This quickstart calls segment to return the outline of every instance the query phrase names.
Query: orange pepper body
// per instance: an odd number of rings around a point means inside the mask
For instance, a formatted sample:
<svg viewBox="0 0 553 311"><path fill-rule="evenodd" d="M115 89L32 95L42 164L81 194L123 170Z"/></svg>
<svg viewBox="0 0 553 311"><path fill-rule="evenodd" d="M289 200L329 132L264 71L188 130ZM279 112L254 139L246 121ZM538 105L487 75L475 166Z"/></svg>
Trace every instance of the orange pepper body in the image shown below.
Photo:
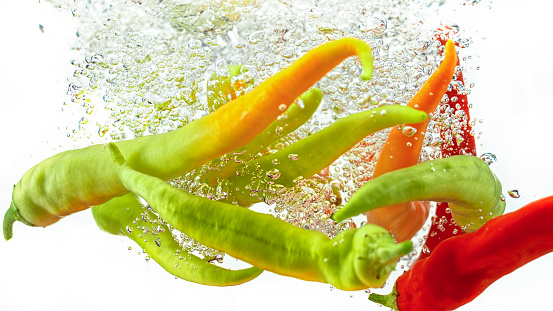
<svg viewBox="0 0 553 311"><path fill-rule="evenodd" d="M367 80L372 76L372 54L369 46L363 41L353 38L344 38L329 42L310 51L291 65L263 82L259 86L233 101L232 105L228 104L221 107L205 120L213 135L208 138L212 149L222 145L229 145L228 150L232 150L245 145L283 113L290 104L306 90L312 86L328 72L349 56L358 55L363 69L362 79ZM235 128L235 131L227 131L226 128ZM234 124L241 124L235 127Z"/></svg>
<svg viewBox="0 0 553 311"><path fill-rule="evenodd" d="M417 124L411 124L405 125L414 129L415 133L410 137L397 128L392 129L380 154L373 174L374 178L391 171L411 166L418 163L426 130L430 120ZM387 207L383 209L376 209L366 213L368 222L382 226L391 231L399 242L411 239L414 234L422 227L429 214L429 205L425 203L415 203L411 202ZM453 41L448 41L444 60L439 67L410 101L407 106L431 113L435 111L444 95L453 76L457 61L457 57Z"/></svg>

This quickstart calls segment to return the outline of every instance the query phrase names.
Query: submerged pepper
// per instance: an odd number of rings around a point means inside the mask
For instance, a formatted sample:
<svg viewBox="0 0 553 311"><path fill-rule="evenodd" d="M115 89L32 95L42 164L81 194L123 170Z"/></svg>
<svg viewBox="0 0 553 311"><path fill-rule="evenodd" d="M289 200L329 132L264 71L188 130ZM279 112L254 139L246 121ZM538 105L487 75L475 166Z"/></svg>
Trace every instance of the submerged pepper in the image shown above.
<svg viewBox="0 0 553 311"><path fill-rule="evenodd" d="M275 121L249 143L245 146L231 152L230 155L235 155L235 157L216 170L209 171L204 177L209 185L216 185L218 181L227 178L246 163L263 151L271 144L280 138L294 131L310 119L321 103L323 96L323 92L317 88L312 88L301 95L298 99L299 101L294 103ZM214 167L220 159L215 159L210 165ZM301 100L301 108L299 102Z"/></svg>
<svg viewBox="0 0 553 311"><path fill-rule="evenodd" d="M430 120L425 122L414 124L408 124L402 128L393 128L390 133L381 151L375 166L372 179L388 172L418 164L426 131ZM422 227L428 217L429 211L429 205L419 201L406 202L383 209L375 209L366 213L368 222L380 225L391 231L399 242L411 239ZM452 79L457 61L457 56L454 43L450 41L446 43L444 59L438 68L409 102L407 106L422 110L429 114L435 112Z"/></svg>
<svg viewBox="0 0 553 311"><path fill-rule="evenodd" d="M441 109L448 112L449 117L457 119L457 122L445 122L440 129L440 136L443 142L439 147L443 157L447 157L455 155L471 155L476 156L476 149L475 140L472 130L468 99L467 93L461 69L460 59L458 57L457 62L457 69L455 75L455 80L448 89L446 93L449 102L444 104ZM436 246L442 241L450 237L462 234L465 232L453 222L451 213L446 212L450 209L447 203L437 203L436 212L436 219L438 220L433 222L419 258L423 258L429 255ZM437 40L444 46L449 39L451 28L445 25L437 34Z"/></svg>
<svg viewBox="0 0 553 311"><path fill-rule="evenodd" d="M273 172L273 178L269 181L287 187L293 187L297 178L309 178L331 164L343 154L364 138L376 132L399 124L424 122L428 119L428 115L422 111L399 105L390 105L354 114L341 118L329 126L275 153L261 157L248 163L246 172L253 172L255 178L260 172ZM234 200L237 204L245 206L262 201L261 196L252 196L247 188L252 179L252 175L245 173L232 175L228 178L232 185L231 189L239 189L231 192L230 200Z"/></svg>
<svg viewBox="0 0 553 311"><path fill-rule="evenodd" d="M171 186L160 179L133 170L125 161L116 144L108 145L118 168L118 175L125 186L134 193L145 199L160 216L174 227L202 244L222 251L234 257L245 261L259 268L279 274L310 281L325 282L344 290L357 290L370 287L379 287L383 285L400 257L410 252L412 248L411 242L396 244L389 232L375 225L367 225L357 229L345 230L332 239L318 231L301 229L269 215L255 212L235 205L219 202L195 196Z"/></svg>
<svg viewBox="0 0 553 311"><path fill-rule="evenodd" d="M123 196L114 198L106 203L92 207L92 213L97 225L103 230L111 234L126 236L138 244L141 249L164 269L175 276L188 281L206 285L221 286L237 285L250 281L261 274L262 270L254 267L238 270L228 270L214 265L191 254L174 240L172 230L150 210L142 208L140 200L134 194L130 193Z"/></svg>
<svg viewBox="0 0 553 311"><path fill-rule="evenodd" d="M421 259L408 271L399 277L391 294L387 295L370 294L369 299L398 311L440 311L453 310L472 301L495 281L533 260L553 251L553 195L533 202L514 212L497 217L484 224L478 231L450 238L440 243L428 257Z"/></svg>
<svg viewBox="0 0 553 311"><path fill-rule="evenodd" d="M453 156L448 158L432 160L409 167L384 174L364 184L350 199L344 207L330 217L338 222L370 210L406 202L427 200L431 201L448 202L451 214L456 223L467 232L475 231L487 221L504 213L505 205L501 192L501 184L485 162L478 157L468 156Z"/></svg>
<svg viewBox="0 0 553 311"><path fill-rule="evenodd" d="M350 38L345 38L327 43L310 51L291 65L265 81L249 92L224 105L213 113L188 124L180 129L160 135L147 136L119 143L121 151L127 159L130 166L139 171L166 180L178 177L199 166L247 144L272 123L293 101L326 73L346 58L358 54L363 68L362 79L369 79L372 73L372 54L369 46L361 40ZM118 179L115 168L108 153L101 144L81 149L65 151L41 162L26 172L13 191L11 204L4 218L3 231L6 241L12 237L12 226L15 221L20 221L28 225L45 227L58 221L65 216L105 202L114 197L125 194L126 190Z"/></svg>

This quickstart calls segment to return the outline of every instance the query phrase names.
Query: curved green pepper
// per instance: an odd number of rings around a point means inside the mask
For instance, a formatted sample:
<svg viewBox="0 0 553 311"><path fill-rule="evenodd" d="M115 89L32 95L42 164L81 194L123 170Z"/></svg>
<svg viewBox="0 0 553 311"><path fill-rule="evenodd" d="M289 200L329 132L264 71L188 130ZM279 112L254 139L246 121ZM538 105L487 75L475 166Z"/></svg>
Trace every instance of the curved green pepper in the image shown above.
<svg viewBox="0 0 553 311"><path fill-rule="evenodd" d="M427 200L449 203L453 219L464 231L469 232L475 231L490 219L503 214L505 209L505 204L501 192L501 184L485 162L474 156L459 155L425 162L409 167L384 174L366 183L354 194L343 208L330 217L338 222L374 209L410 201L423 201Z"/></svg>
<svg viewBox="0 0 553 311"><path fill-rule="evenodd" d="M174 240L171 230L152 212L147 209L143 209L139 200L134 194L130 193L123 196L114 198L104 204L92 207L92 212L97 225L103 230L111 234L127 236L136 243L154 260L167 271L175 276L188 281L206 285L223 286L238 285L249 281L261 274L262 270L255 267L239 270L229 270L216 266L189 253Z"/></svg>
<svg viewBox="0 0 553 311"><path fill-rule="evenodd" d="M252 175L245 173L250 172L258 176L259 171L273 172L273 176L279 176L274 179L274 183L289 187L295 186L294 180L299 177L308 178L328 166L365 137L383 129L393 126L408 123L419 123L427 120L428 116L425 112L412 108L399 105L391 105L363 112L358 113L341 118L329 126L312 135L305 138L275 153L259 158L248 163L245 172L238 175L233 175L228 178L231 182L233 191L228 200L235 200L239 205L246 206L263 200L258 196L252 196L246 186L251 183Z"/></svg>
<svg viewBox="0 0 553 311"><path fill-rule="evenodd" d="M118 169L119 178L129 190L145 199L160 216L174 227L205 245L225 252L234 257L245 261L259 268L279 274L310 281L327 282L342 290L357 290L370 287L381 287L400 257L410 252L412 248L411 242L396 244L389 232L375 225L367 225L359 229L350 229L342 232L332 239L320 232L299 228L266 214L259 213L234 205L215 201L195 196L171 186L158 178L146 175L132 169L125 161L114 143L109 146Z"/></svg>
<svg viewBox="0 0 553 311"><path fill-rule="evenodd" d="M272 123L262 132L253 139L249 144L230 153L235 154L241 158L241 161L232 160L226 163L220 169L209 171L204 177L209 185L215 185L218 180L227 178L238 169L260 152L276 140L294 131L310 119L317 109L323 98L323 92L317 88L313 88L302 94L299 98L302 102L302 108L297 103L293 103L284 113L281 117ZM216 164L214 159L211 165Z"/></svg>

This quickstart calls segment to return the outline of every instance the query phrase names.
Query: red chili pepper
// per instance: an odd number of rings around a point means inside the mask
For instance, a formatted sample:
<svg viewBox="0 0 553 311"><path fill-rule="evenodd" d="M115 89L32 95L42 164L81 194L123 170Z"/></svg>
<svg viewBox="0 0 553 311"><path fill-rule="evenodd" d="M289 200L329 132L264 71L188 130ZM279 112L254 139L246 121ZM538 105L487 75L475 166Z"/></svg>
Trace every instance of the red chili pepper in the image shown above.
<svg viewBox="0 0 553 311"><path fill-rule="evenodd" d="M369 296L370 300L401 311L417 310L436 311L453 310L473 300L495 281L531 261L553 251L553 195L531 203L514 212L499 216L489 221L477 231L448 239L439 244L429 257L419 260L412 269L398 278L392 293L386 296L375 294Z"/></svg>
<svg viewBox="0 0 553 311"><path fill-rule="evenodd" d="M470 154L476 156L475 140L471 130L469 108L467 96L466 92L461 91L465 85L462 72L458 71L454 77L457 85L447 89L446 94L450 102L439 107L440 111L449 110L451 116L462 116L461 129L454 129L452 124L444 124L440 131L440 136L444 142L440 147L443 158L455 155L463 155ZM427 257L436 247L441 242L450 237L463 234L463 230L452 221L452 216L449 212L449 205L446 203L437 203L436 214L432 222L428 237L422 249L419 259ZM452 29L446 26L445 29L439 29L440 33L436 37L443 47L449 39L448 32ZM458 56L457 61L457 66L460 67L460 59ZM460 133L455 132L460 130Z"/></svg>

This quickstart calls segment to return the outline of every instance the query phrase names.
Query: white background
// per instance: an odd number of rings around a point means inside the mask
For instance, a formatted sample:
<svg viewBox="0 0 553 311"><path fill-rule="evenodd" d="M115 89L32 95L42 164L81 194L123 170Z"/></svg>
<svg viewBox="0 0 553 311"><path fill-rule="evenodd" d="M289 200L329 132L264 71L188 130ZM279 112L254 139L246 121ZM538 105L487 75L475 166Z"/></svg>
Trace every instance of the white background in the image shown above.
<svg viewBox="0 0 553 311"><path fill-rule="evenodd" d="M137 255L138 247L125 238L109 235L97 229L88 210L69 217L46 229L27 227L19 223L15 224L13 240L0 243L0 311L21 310L184 310L202 308L228 310L299 310L307 308L317 310L349 309L384 310L367 300L364 292L349 293L331 289L328 285L301 281L264 272L261 277L247 284L229 288L214 288L176 280L153 262L146 263L143 255ZM475 83L470 100L474 105L473 116L484 121L476 130L483 133L478 143L478 153L493 152L499 159L491 167L502 181L505 190L517 188L522 196L517 199L507 198L509 212L533 200L553 194L553 136L551 91L553 83L553 63L550 48L552 6L547 0L511 1L494 1L491 10L479 8L466 13L471 7L456 5L457 11L448 13L449 18L474 35L472 48L478 49L480 70L466 72L466 78ZM71 120L61 111L67 84L66 77L72 73L69 47L75 31L74 21L67 12L60 12L37 1L0 1L0 204L2 212L9 207L12 187L31 166L60 151L58 145L68 145L65 128ZM474 301L458 310L516 310L549 309L550 281L553 274L553 255L546 255L496 282ZM484 7L488 3L481 3L476 6ZM44 25L44 34L38 27Z"/></svg>

